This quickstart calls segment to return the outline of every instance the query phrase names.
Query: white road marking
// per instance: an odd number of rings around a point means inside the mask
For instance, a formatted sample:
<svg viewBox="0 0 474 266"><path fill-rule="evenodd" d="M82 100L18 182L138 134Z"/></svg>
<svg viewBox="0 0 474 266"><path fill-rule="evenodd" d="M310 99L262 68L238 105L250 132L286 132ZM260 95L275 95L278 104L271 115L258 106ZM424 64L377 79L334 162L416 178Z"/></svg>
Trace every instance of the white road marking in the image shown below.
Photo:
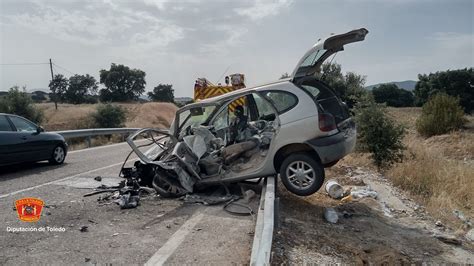
<svg viewBox="0 0 474 266"><path fill-rule="evenodd" d="M119 162L119 163L114 164L99 168L84 172L71 176L56 180L48 182L42 184L27 188L16 191L6 194L0 195L0 198L3 198L27 191L28 191L44 186L52 184L57 183L70 179L83 175L102 170L115 166L123 164L123 162Z"/></svg>
<svg viewBox="0 0 474 266"><path fill-rule="evenodd" d="M171 237L149 260L144 264L148 266L151 265L163 265L167 260L176 250L179 246L184 240L186 236L190 233L199 221L201 221L204 216L203 212L195 215L185 222Z"/></svg>

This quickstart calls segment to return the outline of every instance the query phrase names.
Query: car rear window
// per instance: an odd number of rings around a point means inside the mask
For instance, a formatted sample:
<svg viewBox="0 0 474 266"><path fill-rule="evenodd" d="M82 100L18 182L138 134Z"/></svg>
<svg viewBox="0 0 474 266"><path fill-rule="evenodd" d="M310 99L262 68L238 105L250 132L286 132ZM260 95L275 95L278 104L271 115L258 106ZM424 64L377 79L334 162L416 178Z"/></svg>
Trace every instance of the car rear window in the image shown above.
<svg viewBox="0 0 474 266"><path fill-rule="evenodd" d="M28 121L22 118L13 116L9 116L11 121L14 125L16 127L17 131L24 132L34 132L38 129L37 128L35 125Z"/></svg>
<svg viewBox="0 0 474 266"><path fill-rule="evenodd" d="M337 123L343 121L349 117L349 113L340 100L334 93L333 91L321 83L314 80L310 79L302 82L300 85L301 88L310 94L318 105L318 107L321 111L326 112L332 114L335 118Z"/></svg>
<svg viewBox="0 0 474 266"><path fill-rule="evenodd" d="M0 131L13 131L13 130L6 117L2 115L0 115Z"/></svg>

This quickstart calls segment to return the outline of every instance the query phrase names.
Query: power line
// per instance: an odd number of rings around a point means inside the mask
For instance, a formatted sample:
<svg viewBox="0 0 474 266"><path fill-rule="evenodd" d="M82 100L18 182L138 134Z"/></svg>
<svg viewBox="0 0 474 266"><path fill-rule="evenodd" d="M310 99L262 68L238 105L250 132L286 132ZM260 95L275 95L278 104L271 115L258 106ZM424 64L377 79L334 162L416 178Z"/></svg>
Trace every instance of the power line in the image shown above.
<svg viewBox="0 0 474 266"><path fill-rule="evenodd" d="M50 64L48 63L1 63L0 65L8 66L9 65L39 65Z"/></svg>
<svg viewBox="0 0 474 266"><path fill-rule="evenodd" d="M61 66L60 66L53 62L53 65L65 71L70 73L70 74L74 75L77 74L73 72Z"/></svg>

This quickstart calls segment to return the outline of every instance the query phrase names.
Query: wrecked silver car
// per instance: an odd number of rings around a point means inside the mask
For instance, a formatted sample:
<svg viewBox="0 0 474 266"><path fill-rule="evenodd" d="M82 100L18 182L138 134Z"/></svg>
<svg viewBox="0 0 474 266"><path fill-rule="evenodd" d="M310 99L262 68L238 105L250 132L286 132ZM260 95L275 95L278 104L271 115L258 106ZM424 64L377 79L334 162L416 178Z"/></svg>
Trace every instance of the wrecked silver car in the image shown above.
<svg viewBox="0 0 474 266"><path fill-rule="evenodd" d="M254 170L265 161L271 142L279 128L279 123L276 117L276 112L266 120L262 119L253 121L248 120L243 106L237 106L234 110L226 104L233 101L224 99L215 103L201 103L189 105L179 110L169 132L155 129L143 129L130 136L127 141L140 160L135 163L133 168L124 168L122 172L125 177L136 177L141 185L152 185L160 195L167 197L183 195L194 192L195 187L215 184L241 181L243 176L253 175ZM152 143L139 145L141 139L146 139Z"/></svg>
<svg viewBox="0 0 474 266"><path fill-rule="evenodd" d="M130 136L127 141L139 159L135 162L133 167L122 168L122 176L135 180L142 186L152 187L163 197L181 196L208 185L232 183L279 174L281 181L288 190L298 195L309 195L318 191L324 181L324 168L332 166L354 149L356 138L356 128L345 104L339 99L331 88L319 80L318 75L322 63L333 54L344 49L344 45L363 40L368 32L365 28L338 35L334 35L315 44L302 58L290 78L253 88L241 89L219 96L188 105L178 110L169 131L154 129L143 129Z"/></svg>

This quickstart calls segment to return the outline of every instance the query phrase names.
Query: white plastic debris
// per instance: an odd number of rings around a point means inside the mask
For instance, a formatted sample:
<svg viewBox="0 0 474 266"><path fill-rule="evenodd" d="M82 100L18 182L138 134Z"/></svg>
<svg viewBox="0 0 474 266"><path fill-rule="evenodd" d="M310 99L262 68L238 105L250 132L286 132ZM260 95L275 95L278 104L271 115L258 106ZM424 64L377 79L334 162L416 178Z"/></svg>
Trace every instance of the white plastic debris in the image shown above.
<svg viewBox="0 0 474 266"><path fill-rule="evenodd" d="M467 239L472 242L474 242L474 229L470 229L466 234L465 236L466 238Z"/></svg>
<svg viewBox="0 0 474 266"><path fill-rule="evenodd" d="M334 208L325 208L324 212L324 216L327 221L334 224L338 222L338 214Z"/></svg>
<svg viewBox="0 0 474 266"><path fill-rule="evenodd" d="M326 190L326 191L331 198L338 199L342 198L344 194L344 190L342 186L338 184L335 180L329 180L326 184L325 188Z"/></svg>
<svg viewBox="0 0 474 266"><path fill-rule="evenodd" d="M371 197L375 199L377 198L378 194L376 191L374 191L368 187L363 187L365 188L356 189L352 189L351 194L353 198L358 198Z"/></svg>
<svg viewBox="0 0 474 266"><path fill-rule="evenodd" d="M465 224L470 227L472 226L472 223L469 218L466 217L462 211L458 210L454 210L453 213L453 214Z"/></svg>

